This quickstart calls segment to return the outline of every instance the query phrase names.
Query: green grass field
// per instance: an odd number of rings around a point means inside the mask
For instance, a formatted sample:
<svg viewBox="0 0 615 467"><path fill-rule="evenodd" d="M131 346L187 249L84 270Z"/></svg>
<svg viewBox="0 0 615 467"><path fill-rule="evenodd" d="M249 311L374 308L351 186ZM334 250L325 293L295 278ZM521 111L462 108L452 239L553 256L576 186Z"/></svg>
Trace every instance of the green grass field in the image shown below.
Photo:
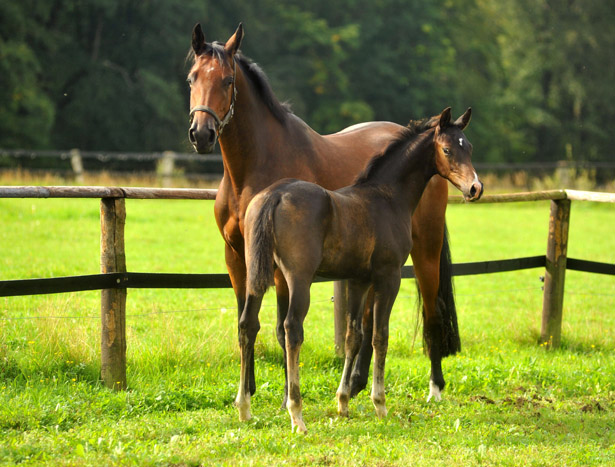
<svg viewBox="0 0 615 467"><path fill-rule="evenodd" d="M261 313L262 326L256 349L257 394L252 399L253 420L240 424L233 404L239 377L235 300L232 290L129 290L127 306L128 392L114 393L99 384L100 292L94 292L0 299L0 462L11 465L381 465L615 465L615 277L567 271L562 347L550 352L537 345L542 306L541 269L455 279L463 352L442 362L447 383L441 403L427 403L429 368L416 327L416 293L413 281L404 281L393 312L386 379L388 418L377 420L367 391L351 401L349 419L337 418L335 395L342 367L333 350L332 284L318 284L312 287L312 305L306 321L306 340L302 350L302 386L307 436L292 434L288 414L279 408L283 385L282 355L276 341L273 293L268 294ZM0 204L0 278L10 279L99 273L99 200L27 200L1 199ZM127 202L126 245L128 270L135 272L225 272L223 244L213 219L213 202L131 200ZM450 205L447 217L455 263L545 254L549 204L541 202L500 205ZM569 256L615 263L613 238L614 206L572 202Z"/></svg>

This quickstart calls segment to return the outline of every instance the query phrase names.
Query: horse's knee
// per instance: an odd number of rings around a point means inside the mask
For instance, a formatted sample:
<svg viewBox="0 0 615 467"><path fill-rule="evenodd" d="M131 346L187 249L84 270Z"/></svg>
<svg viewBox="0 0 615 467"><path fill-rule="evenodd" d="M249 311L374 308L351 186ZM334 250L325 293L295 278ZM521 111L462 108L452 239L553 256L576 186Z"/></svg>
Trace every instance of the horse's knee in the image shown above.
<svg viewBox="0 0 615 467"><path fill-rule="evenodd" d="M260 329L260 324L258 320L250 320L244 316L240 320L238 325L239 339L241 344L245 340L250 341L254 341Z"/></svg>
<svg viewBox="0 0 615 467"><path fill-rule="evenodd" d="M284 323L283 327L285 334L285 342L290 348L294 348L301 345L304 339L304 335L303 326L297 323L292 322L287 319Z"/></svg>

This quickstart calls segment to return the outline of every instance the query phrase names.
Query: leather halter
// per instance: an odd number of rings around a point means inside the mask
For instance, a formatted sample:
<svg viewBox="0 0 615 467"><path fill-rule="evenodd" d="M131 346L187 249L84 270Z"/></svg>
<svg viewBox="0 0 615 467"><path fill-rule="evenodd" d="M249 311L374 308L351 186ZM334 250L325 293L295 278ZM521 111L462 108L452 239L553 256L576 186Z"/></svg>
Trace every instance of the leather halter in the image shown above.
<svg viewBox="0 0 615 467"><path fill-rule="evenodd" d="M189 115L191 124L193 120L195 112L200 111L205 112L212 116L215 121L216 125L217 137L221 136L223 130L234 114L234 107L236 99L237 91L235 80L236 80L236 62L233 57L233 88L231 98L231 103L229 108L223 119L220 119L216 112L211 107L203 105L197 105L191 109Z"/></svg>

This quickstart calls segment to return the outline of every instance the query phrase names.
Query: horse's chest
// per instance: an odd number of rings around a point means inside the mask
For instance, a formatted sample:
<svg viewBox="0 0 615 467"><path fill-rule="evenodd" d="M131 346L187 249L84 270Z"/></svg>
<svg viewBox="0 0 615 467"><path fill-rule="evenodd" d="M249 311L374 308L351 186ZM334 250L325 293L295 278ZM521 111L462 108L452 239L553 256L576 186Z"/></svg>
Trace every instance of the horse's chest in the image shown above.
<svg viewBox="0 0 615 467"><path fill-rule="evenodd" d="M239 253L243 252L244 248L243 227L243 215L232 200L224 201L216 199L215 215L218 226L225 241L232 249Z"/></svg>

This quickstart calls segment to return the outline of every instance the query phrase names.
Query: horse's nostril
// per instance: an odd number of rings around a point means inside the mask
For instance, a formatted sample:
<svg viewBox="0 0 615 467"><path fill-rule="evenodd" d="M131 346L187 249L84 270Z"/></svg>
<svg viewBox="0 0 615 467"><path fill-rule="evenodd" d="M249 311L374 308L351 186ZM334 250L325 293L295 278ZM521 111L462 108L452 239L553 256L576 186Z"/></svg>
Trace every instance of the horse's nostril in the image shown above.
<svg viewBox="0 0 615 467"><path fill-rule="evenodd" d="M195 144L196 143L195 132L193 128L192 127L189 131L189 141L193 144Z"/></svg>
<svg viewBox="0 0 615 467"><path fill-rule="evenodd" d="M475 197L475 196L477 192L477 190L475 184L473 184L470 190L470 195L471 197Z"/></svg>
<svg viewBox="0 0 615 467"><path fill-rule="evenodd" d="M208 137L208 142L209 144L213 144L215 143L216 135L215 131L211 130L209 130Z"/></svg>

